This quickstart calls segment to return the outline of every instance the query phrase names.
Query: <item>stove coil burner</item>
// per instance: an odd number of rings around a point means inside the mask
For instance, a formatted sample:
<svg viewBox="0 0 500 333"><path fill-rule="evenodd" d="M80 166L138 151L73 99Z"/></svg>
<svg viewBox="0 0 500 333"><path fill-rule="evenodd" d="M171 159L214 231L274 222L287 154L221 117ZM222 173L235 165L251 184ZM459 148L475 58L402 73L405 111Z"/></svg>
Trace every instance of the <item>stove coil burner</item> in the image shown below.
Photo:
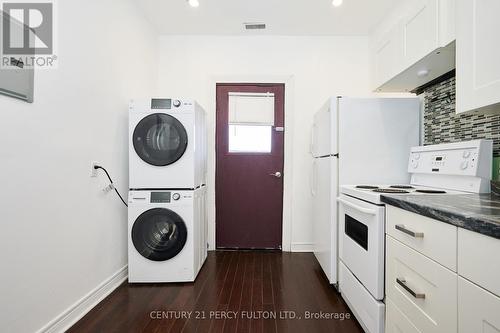
<svg viewBox="0 0 500 333"><path fill-rule="evenodd" d="M374 189L373 192L383 193L398 194L406 194L410 193L409 191L398 189L392 189L389 188L385 189Z"/></svg>
<svg viewBox="0 0 500 333"><path fill-rule="evenodd" d="M379 188L378 186L364 185L359 185L357 186L356 187L356 188L361 189L369 189L374 190Z"/></svg>
<svg viewBox="0 0 500 333"><path fill-rule="evenodd" d="M446 194L447 192L443 190L424 190L420 189L422 190L417 190L415 191L419 193L430 194Z"/></svg>
<svg viewBox="0 0 500 333"><path fill-rule="evenodd" d="M391 186L390 187L390 188L399 189L414 189L414 187L409 185L393 185Z"/></svg>

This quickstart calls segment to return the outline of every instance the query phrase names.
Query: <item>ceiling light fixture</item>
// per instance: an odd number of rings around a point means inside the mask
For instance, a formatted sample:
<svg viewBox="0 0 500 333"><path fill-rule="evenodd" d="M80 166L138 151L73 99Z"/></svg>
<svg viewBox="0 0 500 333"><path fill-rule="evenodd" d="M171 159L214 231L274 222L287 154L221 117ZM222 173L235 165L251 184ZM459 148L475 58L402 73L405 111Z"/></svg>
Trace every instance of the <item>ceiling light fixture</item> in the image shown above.
<svg viewBox="0 0 500 333"><path fill-rule="evenodd" d="M423 70L419 70L417 73L417 76L420 77L427 77L429 75L430 71L427 69L421 69Z"/></svg>
<svg viewBox="0 0 500 333"><path fill-rule="evenodd" d="M199 7L199 5L200 5L198 0L187 0L187 1L191 7L195 7L193 8Z"/></svg>
<svg viewBox="0 0 500 333"><path fill-rule="evenodd" d="M344 0L333 0L332 3L333 6L338 7L342 5L343 1Z"/></svg>

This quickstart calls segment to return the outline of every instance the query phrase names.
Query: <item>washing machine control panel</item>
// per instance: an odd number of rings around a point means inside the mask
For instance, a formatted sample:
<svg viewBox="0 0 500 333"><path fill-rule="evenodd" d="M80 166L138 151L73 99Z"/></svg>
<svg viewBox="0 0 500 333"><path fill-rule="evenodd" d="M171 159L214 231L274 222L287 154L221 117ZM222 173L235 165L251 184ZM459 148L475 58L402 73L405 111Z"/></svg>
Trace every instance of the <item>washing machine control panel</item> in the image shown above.
<svg viewBox="0 0 500 333"><path fill-rule="evenodd" d="M151 192L150 201L152 203L170 203L171 201L171 192Z"/></svg>

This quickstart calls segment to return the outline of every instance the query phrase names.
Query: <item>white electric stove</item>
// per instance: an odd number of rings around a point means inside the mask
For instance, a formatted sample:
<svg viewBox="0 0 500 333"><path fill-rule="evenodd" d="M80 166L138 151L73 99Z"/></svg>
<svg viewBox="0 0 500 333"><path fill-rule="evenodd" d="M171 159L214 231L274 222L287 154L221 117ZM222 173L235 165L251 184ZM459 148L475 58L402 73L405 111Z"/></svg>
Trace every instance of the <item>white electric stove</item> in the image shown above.
<svg viewBox="0 0 500 333"><path fill-rule="evenodd" d="M477 140L466 142L416 147L412 148L409 156L408 169L411 179L410 184L362 184L341 186L339 201L339 288L343 297L367 333L384 333L384 317L385 313L384 294L385 207L381 199L381 195L452 195L468 193L489 193L492 164L492 140Z"/></svg>
<svg viewBox="0 0 500 333"><path fill-rule="evenodd" d="M383 205L381 198L382 195L425 195L448 194L464 194L470 192L458 191L432 187L407 184L390 184L382 185L379 184L375 185L346 185L341 187L341 193L346 195L379 205Z"/></svg>

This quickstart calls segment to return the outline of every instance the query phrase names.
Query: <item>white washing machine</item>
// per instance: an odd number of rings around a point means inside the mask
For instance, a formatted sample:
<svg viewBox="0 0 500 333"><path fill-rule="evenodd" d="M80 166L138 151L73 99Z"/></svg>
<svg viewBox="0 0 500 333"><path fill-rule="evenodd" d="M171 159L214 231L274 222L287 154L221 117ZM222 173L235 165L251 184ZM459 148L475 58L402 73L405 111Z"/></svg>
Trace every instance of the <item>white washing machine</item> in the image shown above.
<svg viewBox="0 0 500 333"><path fill-rule="evenodd" d="M128 215L128 241L129 283L144 283L189 282L194 281L207 257L207 236L206 187L204 186L196 190L186 190L130 191L128 200L129 206Z"/></svg>
<svg viewBox="0 0 500 333"><path fill-rule="evenodd" d="M206 183L206 162L207 150L206 117L205 112L194 100L187 100L164 98L151 98L153 99L131 100L129 108L129 189L195 189Z"/></svg>

